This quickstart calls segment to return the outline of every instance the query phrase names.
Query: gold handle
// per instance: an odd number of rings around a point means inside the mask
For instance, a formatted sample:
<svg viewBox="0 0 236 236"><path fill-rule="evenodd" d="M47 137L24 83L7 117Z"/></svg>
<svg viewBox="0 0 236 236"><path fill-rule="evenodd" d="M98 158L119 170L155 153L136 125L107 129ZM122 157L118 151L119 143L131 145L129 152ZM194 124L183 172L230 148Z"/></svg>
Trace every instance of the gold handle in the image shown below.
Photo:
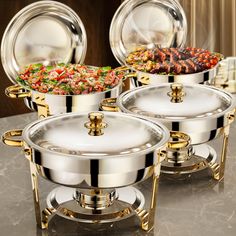
<svg viewBox="0 0 236 236"><path fill-rule="evenodd" d="M119 107L116 104L116 100L118 99L114 98L105 98L107 99L103 99L100 104L100 108L102 111L117 112L119 111Z"/></svg>
<svg viewBox="0 0 236 236"><path fill-rule="evenodd" d="M5 93L8 97L13 98L21 98L30 97L31 95L31 93L19 85L13 85L11 86L10 86L5 89Z"/></svg>
<svg viewBox="0 0 236 236"><path fill-rule="evenodd" d="M138 81L143 85L149 85L150 83L150 78L146 76L144 76L138 79Z"/></svg>
<svg viewBox="0 0 236 236"><path fill-rule="evenodd" d="M104 134L103 129L107 127L108 126L107 123L103 122L104 115L102 114L104 113L96 112L93 112L89 113L88 117L90 120L91 121L84 124L84 125L88 130L89 128L89 135L94 136L100 136Z"/></svg>
<svg viewBox="0 0 236 236"><path fill-rule="evenodd" d="M183 84L179 83L174 83L170 85L171 90L172 91L168 92L168 96L172 97L171 98L171 102L175 103L179 103L183 102L183 98L185 95L185 93L183 89Z"/></svg>
<svg viewBox="0 0 236 236"><path fill-rule="evenodd" d="M124 81L129 78L137 77L137 73L136 72L132 72L127 66L120 66L122 67L118 67L114 70L120 72L125 72L125 74L123 78L123 82Z"/></svg>
<svg viewBox="0 0 236 236"><path fill-rule="evenodd" d="M169 141L167 146L169 147L167 148L174 149L179 149L184 148L190 145L190 137L186 134L181 132L175 131L170 131L170 133L171 141Z"/></svg>
<svg viewBox="0 0 236 236"><path fill-rule="evenodd" d="M12 130L5 132L2 136L2 142L7 145L9 146L18 147L22 147L23 145L23 141L21 140L13 139L13 137L21 136L22 134L22 130L18 129L20 130Z"/></svg>

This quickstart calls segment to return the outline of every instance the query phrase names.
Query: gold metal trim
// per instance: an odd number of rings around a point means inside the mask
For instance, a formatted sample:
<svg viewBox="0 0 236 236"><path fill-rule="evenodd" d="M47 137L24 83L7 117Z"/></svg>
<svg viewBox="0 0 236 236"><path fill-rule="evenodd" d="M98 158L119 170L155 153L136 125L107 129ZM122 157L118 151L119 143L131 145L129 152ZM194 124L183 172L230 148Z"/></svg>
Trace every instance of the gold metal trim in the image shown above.
<svg viewBox="0 0 236 236"><path fill-rule="evenodd" d="M183 102L183 98L185 95L185 93L183 89L183 84L179 83L174 83L170 85L171 90L172 91L168 92L168 96L172 97L171 98L171 102L174 103L179 103Z"/></svg>
<svg viewBox="0 0 236 236"><path fill-rule="evenodd" d="M84 125L88 130L89 128L89 132L88 134L92 136L100 136L104 134L103 129L107 127L109 125L103 121L104 116L103 113L97 112L92 112L90 113L89 113L88 117L90 120L91 121L84 124Z"/></svg>
<svg viewBox="0 0 236 236"><path fill-rule="evenodd" d="M211 169L213 176L214 179L218 181L221 181L224 177L225 168L227 153L228 146L229 134L229 124L228 126L224 128L223 141L221 153L220 159L220 163L216 163L212 165L209 165L210 170Z"/></svg>
<svg viewBox="0 0 236 236"><path fill-rule="evenodd" d="M144 209L138 209L137 208L136 213L139 218L141 222L141 227L144 231L149 232L153 229L155 221L156 210L157 206L157 199L158 201L157 195L159 184L159 174L160 163L158 163L155 167L154 165L154 170L152 182L152 192L150 205L148 211ZM160 157L159 155L161 154L158 154L159 158Z"/></svg>
<svg viewBox="0 0 236 236"><path fill-rule="evenodd" d="M144 76L138 79L138 81L143 85L149 85L150 83L150 78L148 76Z"/></svg>
<svg viewBox="0 0 236 236"><path fill-rule="evenodd" d="M2 136L2 142L7 145L9 146L18 147L22 147L24 143L22 140L13 139L13 137L17 137L22 135L22 130L20 129L16 130L14 130L6 131Z"/></svg>
<svg viewBox="0 0 236 236"><path fill-rule="evenodd" d="M28 91L19 85L18 84L10 86L5 89L5 93L8 97L13 98L24 98L29 97L31 96L31 92Z"/></svg>
<svg viewBox="0 0 236 236"><path fill-rule="evenodd" d="M122 67L118 67L113 70L115 71L122 72L126 72L126 74L124 76L123 81L129 78L132 78L137 77L137 73L135 72L130 72L130 68L129 68L126 66L120 66Z"/></svg>
<svg viewBox="0 0 236 236"><path fill-rule="evenodd" d="M38 118L40 119L48 117L50 115L49 112L49 106L46 104L45 99L45 95L43 94L38 93L33 95L35 103L37 104L38 114Z"/></svg>
<svg viewBox="0 0 236 236"><path fill-rule="evenodd" d="M170 131L170 138L173 140L168 142L167 147L171 149L178 149L185 148L190 145L191 139L190 141L190 137L186 134L181 132L175 131Z"/></svg>
<svg viewBox="0 0 236 236"><path fill-rule="evenodd" d="M119 111L119 107L116 104L116 100L118 99L114 98L108 98L104 99L101 101L100 108L102 111L117 112Z"/></svg>

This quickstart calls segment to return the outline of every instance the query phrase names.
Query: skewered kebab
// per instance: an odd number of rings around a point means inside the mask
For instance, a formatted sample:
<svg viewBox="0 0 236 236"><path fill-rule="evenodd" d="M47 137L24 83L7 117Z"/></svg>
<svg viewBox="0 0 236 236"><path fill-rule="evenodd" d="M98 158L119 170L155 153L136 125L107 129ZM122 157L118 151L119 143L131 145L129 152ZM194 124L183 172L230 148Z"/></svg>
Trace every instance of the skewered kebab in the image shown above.
<svg viewBox="0 0 236 236"><path fill-rule="evenodd" d="M211 53L210 51L200 48L186 47L188 48L158 48L150 49L140 48L133 52L129 54L126 60L127 64L133 68L139 71L148 72L154 74L171 74L175 75L184 74L188 74L200 72L213 68L219 61L220 59L219 55L215 53Z"/></svg>

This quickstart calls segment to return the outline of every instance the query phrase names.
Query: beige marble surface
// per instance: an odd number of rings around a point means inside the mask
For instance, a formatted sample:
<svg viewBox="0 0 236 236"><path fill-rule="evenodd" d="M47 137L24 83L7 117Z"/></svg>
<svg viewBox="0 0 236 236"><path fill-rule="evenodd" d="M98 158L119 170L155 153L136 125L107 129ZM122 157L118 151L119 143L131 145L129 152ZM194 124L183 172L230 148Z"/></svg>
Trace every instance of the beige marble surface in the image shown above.
<svg viewBox="0 0 236 236"><path fill-rule="evenodd" d="M158 206L154 232L146 233L139 229L137 220L135 217L109 225L98 227L69 221L57 216L53 217L49 226L49 230L45 231L37 229L35 222L31 185L29 175L28 161L24 158L23 154L19 148L11 148L6 146L1 143L0 148L1 153L0 166L0 236L58 236L95 235L115 235L123 236L140 235L175 236L236 236L236 147L235 143L236 133L236 124L233 124L231 129L229 149L227 161L225 179L221 184L211 179L210 173L206 170L184 178L169 178L163 175L161 178L158 197ZM23 128L27 124L37 118L36 113L32 113L10 117L1 118L0 127L1 133L9 129L16 128ZM53 186L50 182L40 179L41 200L44 201L49 191ZM140 185L145 194L150 195L150 181L146 181ZM219 148L220 140L217 140L212 144L218 152Z"/></svg>

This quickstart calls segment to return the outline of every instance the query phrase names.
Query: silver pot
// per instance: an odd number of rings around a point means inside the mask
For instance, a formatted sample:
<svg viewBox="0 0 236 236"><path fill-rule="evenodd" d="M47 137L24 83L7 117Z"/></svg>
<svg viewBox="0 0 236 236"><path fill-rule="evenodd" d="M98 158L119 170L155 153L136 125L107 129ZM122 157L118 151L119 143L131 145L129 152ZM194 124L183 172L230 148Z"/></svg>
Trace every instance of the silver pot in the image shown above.
<svg viewBox="0 0 236 236"><path fill-rule="evenodd" d="M162 0L125 0L120 6L113 17L110 28L110 43L113 54L119 63L134 71L132 76L134 76L131 80L131 87L138 87L144 85L156 85L162 83L171 83L175 82L192 84L197 83L203 84L215 77L218 71L218 64L213 68L202 72L185 75L161 75L142 72L134 69L128 65L126 65L126 59L129 53L140 47L153 48L157 46L160 47L182 47L186 44L187 32L187 20L183 9L178 1Z"/></svg>
<svg viewBox="0 0 236 236"><path fill-rule="evenodd" d="M99 93L84 95L73 95L65 96L45 94L26 88L16 81L19 71L27 65L37 63L41 63L45 65L61 62L66 63L83 63L86 54L87 42L86 34L83 23L75 12L67 6L61 3L54 1L40 1L29 5L24 8L14 16L8 25L3 36L1 46L1 57L4 70L11 81L14 85L6 88L6 95L12 98L24 98L25 105L32 110L38 111L39 118L62 113L84 111L98 110L100 102L103 98L116 97L122 92L122 82L112 89L108 91Z"/></svg>
<svg viewBox="0 0 236 236"><path fill-rule="evenodd" d="M235 99L231 94L216 88L204 85L172 84L167 83L154 86L145 86L128 91L122 94L117 99L104 100L101 106L103 110L115 109L119 109L124 112L139 115L146 118L163 123L170 131L179 131L187 134L190 136L192 144L199 144L207 142L219 136L223 128L229 124L235 112ZM181 95L182 102L175 102L172 98L170 94L175 95L175 90L176 88L176 93Z"/></svg>
<svg viewBox="0 0 236 236"><path fill-rule="evenodd" d="M30 124L23 130L14 130L6 132L3 136L3 141L6 145L23 147L25 155L35 166L39 175L53 182L71 187L82 188L114 188L133 184L143 180L153 175L154 168L160 172L160 165L164 158L161 152L164 149L169 138L169 131L161 124L150 122L142 118L126 114L103 112L91 112L88 117L88 113L73 113L60 115L36 121ZM22 140L15 140L12 136L22 136Z"/></svg>
<svg viewBox="0 0 236 236"><path fill-rule="evenodd" d="M205 70L201 72L191 74L173 75L163 75L153 74L135 70L130 67L126 66L129 68L134 71L132 81L131 79L132 84L136 87L139 87L145 85L156 85L164 83L172 83L197 84L208 84L217 75L219 68L219 62L215 67L208 70Z"/></svg>
<svg viewBox="0 0 236 236"><path fill-rule="evenodd" d="M41 93L37 91L31 90L26 89L20 85L14 85L6 88L5 92L8 97L13 98L23 98L26 105L29 109L34 110L38 112L38 117L43 118L54 115L63 113L74 112L82 112L86 111L99 110L100 103L103 99L112 97L116 97L122 92L122 88L123 84L121 80L120 83L113 88L107 91L90 94L72 95L57 95L51 94Z"/></svg>
<svg viewBox="0 0 236 236"><path fill-rule="evenodd" d="M168 146L166 160L162 164L162 172L169 174L187 174L201 170L209 167L212 172L214 179L219 180L223 179L226 159L230 124L235 120L235 108L236 104L235 100L231 94L209 86L195 84L189 85L175 84L165 84L153 86L144 86L129 91L122 94L116 99L107 99L102 102L101 109L108 111L122 111L127 113L139 115L154 122L162 122L171 132L171 140L178 142ZM206 143L221 136L223 137L223 144L219 163L217 163L217 154L215 150Z"/></svg>

